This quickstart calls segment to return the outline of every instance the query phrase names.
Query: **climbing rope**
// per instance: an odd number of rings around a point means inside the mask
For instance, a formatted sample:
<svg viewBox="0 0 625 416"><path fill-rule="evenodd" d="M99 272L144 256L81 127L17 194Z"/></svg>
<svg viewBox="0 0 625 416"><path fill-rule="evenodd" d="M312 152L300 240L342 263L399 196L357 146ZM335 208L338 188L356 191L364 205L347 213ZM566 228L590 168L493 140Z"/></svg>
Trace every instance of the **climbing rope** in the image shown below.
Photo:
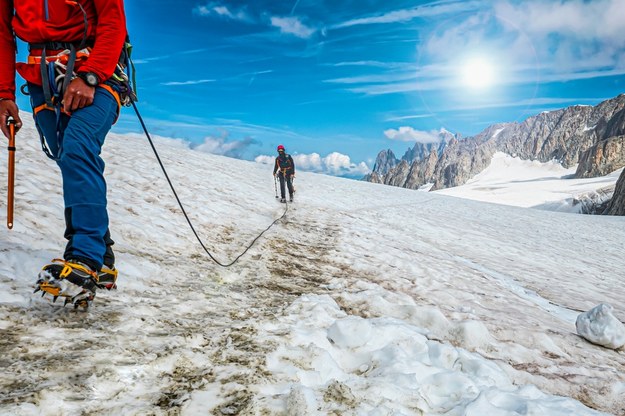
<svg viewBox="0 0 625 416"><path fill-rule="evenodd" d="M218 265L224 267L229 267L235 264L255 243L260 237L279 221L285 217L288 211L288 204L286 204L284 213L280 217L276 219L266 228L256 236L241 254L240 254L229 263L225 264L216 259L213 255L207 248L198 234L184 207L166 170L156 149L153 141L133 99L131 102L135 112L159 164L177 202L188 224L200 245L210 258Z"/></svg>

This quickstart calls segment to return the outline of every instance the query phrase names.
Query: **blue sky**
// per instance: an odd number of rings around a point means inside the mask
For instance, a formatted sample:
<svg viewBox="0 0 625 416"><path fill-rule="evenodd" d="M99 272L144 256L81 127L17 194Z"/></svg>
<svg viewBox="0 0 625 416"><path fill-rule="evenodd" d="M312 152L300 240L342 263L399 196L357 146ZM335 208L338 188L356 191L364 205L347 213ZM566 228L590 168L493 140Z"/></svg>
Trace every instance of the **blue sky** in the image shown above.
<svg viewBox="0 0 625 416"><path fill-rule="evenodd" d="M182 138L193 142L199 149L250 160L275 155L275 146L283 143L301 168L357 178L371 168L378 152L389 147L400 156L416 141L430 141L441 128L465 136L474 135L492 123L519 121L539 112L575 104L594 104L625 92L625 37L622 33L622 23L625 19L625 0L514 1L510 0L479 1L307 0L202 1L194 0L132 0L125 3L137 71L139 106L150 130L157 135ZM140 131L132 109L126 109L115 131Z"/></svg>

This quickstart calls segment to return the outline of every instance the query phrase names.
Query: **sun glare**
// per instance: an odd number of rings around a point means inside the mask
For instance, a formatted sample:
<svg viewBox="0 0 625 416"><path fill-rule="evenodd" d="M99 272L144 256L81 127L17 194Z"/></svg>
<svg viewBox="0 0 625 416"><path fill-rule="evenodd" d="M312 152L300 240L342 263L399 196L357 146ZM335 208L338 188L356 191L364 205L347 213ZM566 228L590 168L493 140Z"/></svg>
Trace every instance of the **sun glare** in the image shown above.
<svg viewBox="0 0 625 416"><path fill-rule="evenodd" d="M494 80L494 70L492 65L488 61L481 59L472 59L474 60L467 61L460 69L462 73L462 80L465 85L471 88L482 89L492 85Z"/></svg>

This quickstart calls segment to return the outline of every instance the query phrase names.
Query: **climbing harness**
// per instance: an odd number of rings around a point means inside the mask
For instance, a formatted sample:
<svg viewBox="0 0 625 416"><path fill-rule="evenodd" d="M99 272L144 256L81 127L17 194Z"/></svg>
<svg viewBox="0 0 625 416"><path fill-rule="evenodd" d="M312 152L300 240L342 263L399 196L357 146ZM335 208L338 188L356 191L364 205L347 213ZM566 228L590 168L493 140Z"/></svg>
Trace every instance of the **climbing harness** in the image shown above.
<svg viewBox="0 0 625 416"><path fill-rule="evenodd" d="M79 2L72 0L66 2L80 7L83 18L83 34L81 42L59 42L29 43L29 51L28 64L39 64L44 99L44 103L34 108L32 113L36 116L42 110L54 111L56 115L57 129L59 147L57 155L53 155L47 145L42 131L38 127L42 149L49 158L56 160L61 152L62 143L60 129L62 113L70 114L61 107L63 96L71 81L77 77L74 68L88 59L94 44L88 39L89 25L87 13ZM134 65L130 57L132 48L127 34L114 74L108 79L101 82L98 86L108 91L115 99L118 105L118 115L122 106L130 106L131 101L136 101ZM20 88L25 95L29 95L26 84ZM132 84L127 74L128 70L132 71Z"/></svg>
<svg viewBox="0 0 625 416"><path fill-rule="evenodd" d="M34 43L29 43L29 58L28 63L39 63L42 86L44 92L45 102L47 106L52 108L60 106L62 95L66 90L74 76L74 69L78 56L79 50L81 59L85 59L89 56L89 51L87 38L89 29L88 16L83 6L78 1L68 0L68 3L76 5L80 8L83 18L83 33L82 40L77 44L70 42L56 42ZM60 52L49 58L47 56L48 51L55 51ZM41 52L39 57L34 53L37 49Z"/></svg>

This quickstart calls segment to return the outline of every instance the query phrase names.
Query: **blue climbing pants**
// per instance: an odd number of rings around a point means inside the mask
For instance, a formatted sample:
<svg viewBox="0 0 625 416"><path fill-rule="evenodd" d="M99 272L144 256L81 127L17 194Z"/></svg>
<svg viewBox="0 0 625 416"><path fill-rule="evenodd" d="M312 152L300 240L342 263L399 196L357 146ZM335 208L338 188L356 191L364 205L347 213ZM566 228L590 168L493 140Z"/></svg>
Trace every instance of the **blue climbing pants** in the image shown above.
<svg viewBox="0 0 625 416"><path fill-rule="evenodd" d="M50 155L57 162L62 175L66 225L65 237L69 240L63 257L67 260L72 259L81 261L96 270L101 270L108 244L112 244L108 230L109 221L107 212L106 183L103 173L105 164L100 155L104 141L118 114L118 105L116 99L105 89L97 87L92 105L76 110L71 116L57 111L45 109L34 113L35 123L40 133L45 139ZM42 87L29 83L28 88L33 110L45 103Z"/></svg>

